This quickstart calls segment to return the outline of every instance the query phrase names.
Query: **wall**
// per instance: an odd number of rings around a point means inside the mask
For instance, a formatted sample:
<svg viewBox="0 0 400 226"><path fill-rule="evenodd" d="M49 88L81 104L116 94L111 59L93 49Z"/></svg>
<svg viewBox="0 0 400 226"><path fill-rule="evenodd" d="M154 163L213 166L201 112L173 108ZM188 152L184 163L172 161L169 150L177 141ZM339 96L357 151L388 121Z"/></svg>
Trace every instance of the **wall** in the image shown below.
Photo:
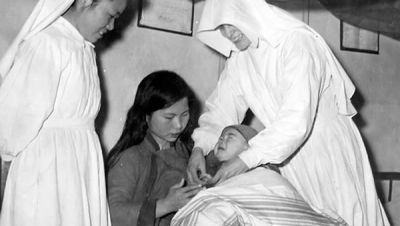
<svg viewBox="0 0 400 226"><path fill-rule="evenodd" d="M117 33L121 32L121 38L111 46L106 48L104 46L107 42L100 43L100 66L103 73L102 77L104 86L103 99L103 107L97 124L99 129L105 150L110 150L117 140L121 132L125 118L125 114L133 102L135 92L138 84L144 76L155 70L164 69L172 70L178 72L189 84L195 91L200 101L203 102L215 86L220 68L221 57L213 51L203 45L192 36L187 36L166 32L143 28L137 26L137 4L127 11L131 18L121 18L120 25L123 28L117 28ZM194 26L194 30L196 30L202 7L204 2L195 3Z"/></svg>
<svg viewBox="0 0 400 226"><path fill-rule="evenodd" d="M0 6L1 4L0 11L0 57L2 56L7 47L11 41L16 35L31 11L37 0L0 0Z"/></svg>

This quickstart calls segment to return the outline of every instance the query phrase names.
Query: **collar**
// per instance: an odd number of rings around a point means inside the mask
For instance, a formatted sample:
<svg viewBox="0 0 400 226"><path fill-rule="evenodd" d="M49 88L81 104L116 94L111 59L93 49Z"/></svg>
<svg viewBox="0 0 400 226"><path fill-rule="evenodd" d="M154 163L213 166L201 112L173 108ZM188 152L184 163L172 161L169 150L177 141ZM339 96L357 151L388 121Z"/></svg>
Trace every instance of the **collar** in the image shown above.
<svg viewBox="0 0 400 226"><path fill-rule="evenodd" d="M160 149L160 148L158 144L154 138L150 133L150 132L147 131L144 139L147 144L151 147L151 151L154 152L159 151Z"/></svg>
<svg viewBox="0 0 400 226"><path fill-rule="evenodd" d="M57 19L56 23L58 23L62 26L67 29L67 31L71 34L72 38L80 42L82 42L87 45L88 45L93 48L95 47L94 44L84 39L84 38L80 32L78 31L76 27L71 24L68 20L61 16Z"/></svg>

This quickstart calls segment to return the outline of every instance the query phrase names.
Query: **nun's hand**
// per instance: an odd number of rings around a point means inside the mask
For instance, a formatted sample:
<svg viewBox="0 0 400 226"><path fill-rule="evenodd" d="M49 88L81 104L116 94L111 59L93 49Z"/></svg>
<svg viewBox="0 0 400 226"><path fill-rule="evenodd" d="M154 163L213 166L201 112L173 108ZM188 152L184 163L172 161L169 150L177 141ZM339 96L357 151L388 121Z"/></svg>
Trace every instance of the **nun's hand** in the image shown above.
<svg viewBox="0 0 400 226"><path fill-rule="evenodd" d="M220 168L217 172L214 177L209 180L208 179L208 184L212 184L214 185L218 183L222 182L232 177L243 173L250 169L248 167L239 157L236 157L232 159L223 163Z"/></svg>
<svg viewBox="0 0 400 226"><path fill-rule="evenodd" d="M187 170L188 183L189 185L200 184L202 185L206 182L201 179L206 175L205 162L205 158L203 154L203 152L201 148L197 147L193 149L188 163Z"/></svg>

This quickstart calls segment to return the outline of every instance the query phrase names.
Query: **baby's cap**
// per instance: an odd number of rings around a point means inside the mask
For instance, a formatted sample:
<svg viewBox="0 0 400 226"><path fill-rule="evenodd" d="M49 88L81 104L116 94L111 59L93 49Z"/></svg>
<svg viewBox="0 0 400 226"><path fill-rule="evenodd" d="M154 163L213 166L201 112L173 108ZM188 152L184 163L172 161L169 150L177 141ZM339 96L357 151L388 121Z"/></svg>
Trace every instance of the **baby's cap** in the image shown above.
<svg viewBox="0 0 400 226"><path fill-rule="evenodd" d="M258 132L253 128L249 126L241 124L237 124L239 125L232 125L225 127L222 133L220 134L223 134L226 130L231 128L236 130L244 137L247 142L252 138L257 135Z"/></svg>

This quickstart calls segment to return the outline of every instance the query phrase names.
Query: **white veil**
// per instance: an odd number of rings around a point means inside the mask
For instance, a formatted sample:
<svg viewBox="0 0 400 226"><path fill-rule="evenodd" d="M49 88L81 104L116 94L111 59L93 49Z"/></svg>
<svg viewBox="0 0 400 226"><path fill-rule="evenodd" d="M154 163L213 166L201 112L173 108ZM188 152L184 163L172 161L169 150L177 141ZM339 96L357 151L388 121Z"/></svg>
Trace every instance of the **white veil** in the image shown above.
<svg viewBox="0 0 400 226"><path fill-rule="evenodd" d="M22 28L7 50L3 56L0 61L0 86L4 80L7 76L9 71L13 64L15 56L18 50L19 46L22 42L38 32L45 28L53 22L67 10L72 4L75 0L39 0L32 12L24 24Z"/></svg>
<svg viewBox="0 0 400 226"><path fill-rule="evenodd" d="M252 43L257 43L260 39L268 42L271 46L275 47L279 45L285 35L296 29L303 29L313 33L317 42L324 51L328 62L335 94L339 114L353 116L357 112L351 103L350 99L354 92L355 88L349 77L328 46L318 33L306 24L292 16L287 12L275 6L269 4L264 0L206 0L200 21L197 34L198 39L204 43L229 58L231 51L235 49L233 43L224 37L217 28L223 24L230 24L235 26L245 34L250 39Z"/></svg>

